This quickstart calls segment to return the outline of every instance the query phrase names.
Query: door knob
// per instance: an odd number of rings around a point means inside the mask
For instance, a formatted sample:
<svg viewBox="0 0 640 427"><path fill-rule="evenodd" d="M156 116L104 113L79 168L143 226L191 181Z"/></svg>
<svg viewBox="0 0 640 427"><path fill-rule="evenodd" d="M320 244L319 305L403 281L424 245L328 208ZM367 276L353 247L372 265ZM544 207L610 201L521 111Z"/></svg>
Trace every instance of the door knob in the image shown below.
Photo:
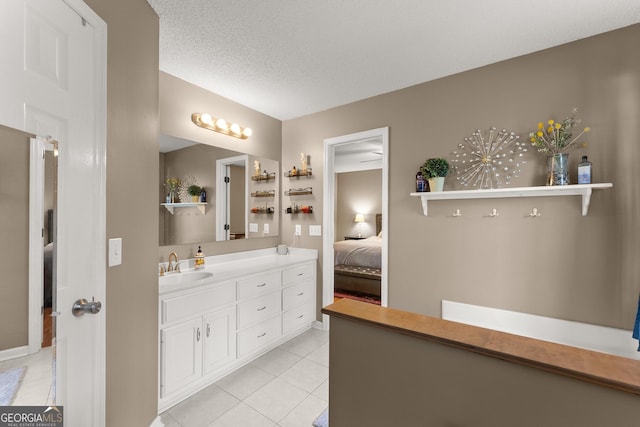
<svg viewBox="0 0 640 427"><path fill-rule="evenodd" d="M93 298L91 302L83 298L82 298L75 301L72 307L72 312L74 316L78 317L83 315L86 313L92 314L96 314L100 311L101 307L101 302L97 301Z"/></svg>

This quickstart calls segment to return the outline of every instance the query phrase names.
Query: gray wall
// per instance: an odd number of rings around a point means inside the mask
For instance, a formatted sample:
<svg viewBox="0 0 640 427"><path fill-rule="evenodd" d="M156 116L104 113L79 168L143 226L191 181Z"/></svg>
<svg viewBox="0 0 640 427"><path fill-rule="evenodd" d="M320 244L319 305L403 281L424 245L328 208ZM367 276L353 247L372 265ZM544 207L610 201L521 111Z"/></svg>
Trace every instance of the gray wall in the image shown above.
<svg viewBox="0 0 640 427"><path fill-rule="evenodd" d="M358 226L354 221L355 213L363 213L365 222L361 224L362 236L367 237L376 235L376 214L382 212L382 188L382 170L369 170L365 171L339 173L336 177L337 200L336 207L336 240L341 240L346 236L356 236L358 232Z"/></svg>
<svg viewBox="0 0 640 427"><path fill-rule="evenodd" d="M591 427L625 427L637 425L637 409L640 402L640 396L596 385L568 377L478 354L471 351L454 348L349 320L332 317L330 339L329 415L332 427L366 426L371 427L404 426L454 427L461 426L485 427L506 426L533 427L543 426L552 427L578 426Z"/></svg>
<svg viewBox="0 0 640 427"><path fill-rule="evenodd" d="M0 248L0 270L3 275L0 286L0 351L28 345L28 312L29 270L29 193L30 135L0 125L0 148L2 152L0 159L0 234L2 241Z"/></svg>
<svg viewBox="0 0 640 427"><path fill-rule="evenodd" d="M640 159L640 57L637 53L640 24L433 81L283 123L283 153L309 152L314 160L314 195L319 206L322 199L322 152L324 139L379 127L390 126L389 251L389 306L440 317L440 300L446 299L598 324L631 329L640 285L640 197L636 184ZM575 183L575 166L583 153L592 161L595 182L614 182L614 189L594 192L589 217L580 216L580 202L576 197L463 201L431 203L430 217L423 217L418 199L408 196L415 189L415 172L427 157L448 156L463 139L477 129L506 128L526 138L541 120L564 118L576 106L584 124L591 126L587 147L571 154L572 178ZM544 156L531 152L523 177L513 183L517 186L543 185ZM301 246L322 250L322 239L302 235ZM282 225L284 237L292 232L293 223L285 217ZM527 217L534 206L543 214L538 218ZM500 218L487 217L492 208L500 210ZM315 209L315 222L322 222L322 209ZM444 190L456 189L453 178L448 180ZM458 207L464 215L457 219L450 215ZM293 160L283 156L284 166Z"/></svg>

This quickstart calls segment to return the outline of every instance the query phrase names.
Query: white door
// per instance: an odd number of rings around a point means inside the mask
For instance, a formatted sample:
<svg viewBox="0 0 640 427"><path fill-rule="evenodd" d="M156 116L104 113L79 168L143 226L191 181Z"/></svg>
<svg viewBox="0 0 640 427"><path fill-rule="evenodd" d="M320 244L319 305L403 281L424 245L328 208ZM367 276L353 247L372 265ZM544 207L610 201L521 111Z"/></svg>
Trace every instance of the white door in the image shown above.
<svg viewBox="0 0 640 427"><path fill-rule="evenodd" d="M1 0L0 5L0 51L4 57L0 64L0 124L42 136L51 136L59 142L58 172L57 273L56 380L56 404L64 405L65 425L104 426L104 401L105 307L96 315L73 316L71 311L74 301L80 298L94 299L105 302L105 145L106 24L80 0Z"/></svg>

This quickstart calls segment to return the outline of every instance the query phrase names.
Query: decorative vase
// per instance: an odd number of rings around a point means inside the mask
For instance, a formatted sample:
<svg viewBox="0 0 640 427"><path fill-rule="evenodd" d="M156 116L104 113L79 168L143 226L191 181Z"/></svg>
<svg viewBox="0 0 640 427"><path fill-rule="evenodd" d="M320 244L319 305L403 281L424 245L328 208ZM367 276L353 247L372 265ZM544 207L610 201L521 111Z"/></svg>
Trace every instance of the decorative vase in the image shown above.
<svg viewBox="0 0 640 427"><path fill-rule="evenodd" d="M169 196L170 202L171 203L176 203L176 198L175 191L171 190L170 193L170 198Z"/></svg>
<svg viewBox="0 0 640 427"><path fill-rule="evenodd" d="M561 153L559 154L551 155L547 157L547 181L546 185L569 185L569 174L568 161L569 155L565 153Z"/></svg>
<svg viewBox="0 0 640 427"><path fill-rule="evenodd" d="M443 177L435 177L433 178L429 178L429 187L431 192L438 192L443 191L444 182L445 178Z"/></svg>
<svg viewBox="0 0 640 427"><path fill-rule="evenodd" d="M196 203L200 201L200 195L191 195L191 199L193 203Z"/></svg>

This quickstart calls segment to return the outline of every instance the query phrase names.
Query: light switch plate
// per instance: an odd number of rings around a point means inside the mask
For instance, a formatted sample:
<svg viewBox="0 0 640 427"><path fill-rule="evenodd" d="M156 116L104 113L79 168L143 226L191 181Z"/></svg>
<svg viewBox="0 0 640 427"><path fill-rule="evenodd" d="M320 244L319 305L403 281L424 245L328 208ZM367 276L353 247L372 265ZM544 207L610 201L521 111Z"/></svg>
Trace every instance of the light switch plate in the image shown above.
<svg viewBox="0 0 640 427"><path fill-rule="evenodd" d="M309 235L312 236L321 236L321 225L310 225L309 228Z"/></svg>
<svg viewBox="0 0 640 427"><path fill-rule="evenodd" d="M267 223L263 224L263 234L269 234L269 225L270 224Z"/></svg>
<svg viewBox="0 0 640 427"><path fill-rule="evenodd" d="M257 233L258 231L258 224L256 223L250 223L249 226L249 231Z"/></svg>
<svg viewBox="0 0 640 427"><path fill-rule="evenodd" d="M110 267L122 264L122 238L113 238L109 239L108 262L108 266Z"/></svg>
<svg viewBox="0 0 640 427"><path fill-rule="evenodd" d="M296 224L295 227L295 234L296 236L300 236L301 234L301 226L300 224Z"/></svg>

